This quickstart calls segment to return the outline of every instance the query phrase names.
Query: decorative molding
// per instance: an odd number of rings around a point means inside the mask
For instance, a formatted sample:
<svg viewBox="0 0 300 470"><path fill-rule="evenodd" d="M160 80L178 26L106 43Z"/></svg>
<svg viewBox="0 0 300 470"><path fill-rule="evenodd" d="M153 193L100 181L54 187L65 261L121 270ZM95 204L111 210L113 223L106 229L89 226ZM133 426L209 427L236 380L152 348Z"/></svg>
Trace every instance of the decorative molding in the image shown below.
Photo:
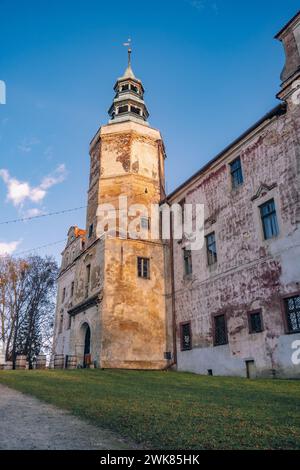
<svg viewBox="0 0 300 470"><path fill-rule="evenodd" d="M251 201L253 201L261 197L276 187L277 187L277 183L271 184L273 185L268 185L265 183L261 183L256 193L251 199Z"/></svg>
<svg viewBox="0 0 300 470"><path fill-rule="evenodd" d="M90 308L97 305L102 302L103 296L103 295L99 293L95 295L78 304L74 307L68 310L68 314L71 316L74 316L81 312Z"/></svg>

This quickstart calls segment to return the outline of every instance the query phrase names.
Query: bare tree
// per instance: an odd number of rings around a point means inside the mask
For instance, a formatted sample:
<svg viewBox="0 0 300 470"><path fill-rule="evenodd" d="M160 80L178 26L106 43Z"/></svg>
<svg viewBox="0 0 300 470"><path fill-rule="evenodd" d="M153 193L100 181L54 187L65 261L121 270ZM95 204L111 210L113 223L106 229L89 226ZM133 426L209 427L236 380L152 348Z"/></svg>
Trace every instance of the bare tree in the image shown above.
<svg viewBox="0 0 300 470"><path fill-rule="evenodd" d="M54 311L54 300L56 285L56 279L58 270L56 262L50 257L43 258L39 256L31 256L25 259L13 259L12 257L0 258L0 337L6 346L6 360L13 360L14 368L17 354L26 355L31 368L34 358L42 351L47 352L50 346L49 342L52 335Z"/></svg>

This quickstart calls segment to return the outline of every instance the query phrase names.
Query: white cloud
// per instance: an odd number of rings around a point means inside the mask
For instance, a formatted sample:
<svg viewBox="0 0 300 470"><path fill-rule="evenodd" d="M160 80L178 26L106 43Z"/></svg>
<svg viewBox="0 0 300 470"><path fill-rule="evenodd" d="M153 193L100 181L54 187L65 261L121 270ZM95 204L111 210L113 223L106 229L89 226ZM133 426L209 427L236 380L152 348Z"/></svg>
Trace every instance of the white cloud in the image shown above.
<svg viewBox="0 0 300 470"><path fill-rule="evenodd" d="M64 164L58 166L54 172L48 176L44 177L40 185L33 187L28 182L19 180L13 177L11 177L7 169L0 169L0 176L3 180L7 187L7 200L12 202L15 207L21 206L26 200L36 203L40 203L45 197L48 191L51 187L64 181L66 177L66 169Z"/></svg>
<svg viewBox="0 0 300 470"><path fill-rule="evenodd" d="M205 6L205 0L188 0L188 3L190 3L190 5L198 10L202 10Z"/></svg>
<svg viewBox="0 0 300 470"><path fill-rule="evenodd" d="M23 214L25 218L36 217L45 213L44 211L39 209L40 208L31 208L33 209L29 209Z"/></svg>
<svg viewBox="0 0 300 470"><path fill-rule="evenodd" d="M21 242L21 240L17 241L14 241L6 243L4 242L0 242L0 256L7 255L11 255L17 248Z"/></svg>
<svg viewBox="0 0 300 470"><path fill-rule="evenodd" d="M212 1L213 0L186 0L191 6L199 11L201 11L206 8L210 8L216 13L214 14L218 14L218 7L217 3Z"/></svg>
<svg viewBox="0 0 300 470"><path fill-rule="evenodd" d="M31 152L33 146L38 144L41 142L35 137L28 139L24 139L18 147L19 150L25 153L27 153Z"/></svg>

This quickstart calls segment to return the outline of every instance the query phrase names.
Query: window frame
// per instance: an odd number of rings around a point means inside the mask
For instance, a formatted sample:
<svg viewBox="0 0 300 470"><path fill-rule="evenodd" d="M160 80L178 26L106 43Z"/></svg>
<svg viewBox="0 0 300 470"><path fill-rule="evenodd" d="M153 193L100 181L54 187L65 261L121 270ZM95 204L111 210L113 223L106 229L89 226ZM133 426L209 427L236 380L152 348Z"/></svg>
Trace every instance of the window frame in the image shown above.
<svg viewBox="0 0 300 470"><path fill-rule="evenodd" d="M287 316L286 303L287 300L294 297L299 297L300 295L300 291L296 291L289 294L287 294L281 297L281 307L283 322L284 326L285 334L291 335L300 333L300 330L291 331L289 328L289 324Z"/></svg>
<svg viewBox="0 0 300 470"><path fill-rule="evenodd" d="M191 321L184 321L179 324L180 338L180 347L182 352L189 351L193 349L192 334L192 330ZM184 347L184 343L183 336L184 338L183 331L183 327L186 327L184 326L189 326L189 332L190 342L190 346L188 347Z"/></svg>
<svg viewBox="0 0 300 470"><path fill-rule="evenodd" d="M150 258L148 257L137 256L137 276L139 279L150 280ZM144 276L144 266L145 260L147 263L147 276ZM140 268L139 263L141 260L141 271Z"/></svg>
<svg viewBox="0 0 300 470"><path fill-rule="evenodd" d="M225 312L221 313L217 313L212 315L213 325L213 345L214 347L225 346L229 344L228 330L227 323L227 316ZM226 342L222 343L217 343L216 338L216 318L223 316L225 320L225 332Z"/></svg>
<svg viewBox="0 0 300 470"><path fill-rule="evenodd" d="M218 262L217 244L216 241L216 234L214 230L213 232L211 232L205 236L206 244L206 250L207 266L213 266L217 264ZM212 245L212 244L209 245L208 240L212 235L214 236L215 254L215 260L214 262L210 262L210 255L209 246Z"/></svg>
<svg viewBox="0 0 300 470"><path fill-rule="evenodd" d="M91 265L90 263L86 265L86 275L85 292L85 298L88 298L90 290L90 286L91 272Z"/></svg>
<svg viewBox="0 0 300 470"><path fill-rule="evenodd" d="M129 105L122 105L124 106L119 106L118 109L117 115L120 115L125 114L130 112L129 109Z"/></svg>
<svg viewBox="0 0 300 470"><path fill-rule="evenodd" d="M183 257L184 273L184 277L191 276L193 273L193 266L192 251L191 249L187 247L183 247L182 252L183 250ZM187 268L186 260L189 260L188 264L189 268L187 273L186 266ZM188 253L188 255L185 254Z"/></svg>
<svg viewBox="0 0 300 470"><path fill-rule="evenodd" d="M263 332L264 330L264 325L263 318L262 309L258 309L256 310L255 310L247 312L248 320L249 334L258 334ZM262 330L258 331L253 330L251 321L251 317L252 315L256 315L258 314L260 315L261 329Z"/></svg>
<svg viewBox="0 0 300 470"><path fill-rule="evenodd" d="M140 227L141 231L145 230L149 231L150 229L150 218L146 216L141 216L140 219ZM147 223L147 227L143 227L143 221L146 221Z"/></svg>
<svg viewBox="0 0 300 470"><path fill-rule="evenodd" d="M92 222L89 226L88 236L89 240L93 235L94 229L94 225Z"/></svg>
<svg viewBox="0 0 300 470"><path fill-rule="evenodd" d="M64 312L60 313L59 323L58 330L58 334L62 334L64 329L64 313L62 313Z"/></svg>
<svg viewBox="0 0 300 470"><path fill-rule="evenodd" d="M236 158L232 160L229 164L231 181L231 186L232 190L235 190L244 184L244 177L243 172L242 161L240 156L237 156ZM238 162L239 162L240 166L236 169L233 169L233 165ZM236 180L235 178L236 173L238 176Z"/></svg>
<svg viewBox="0 0 300 470"><path fill-rule="evenodd" d="M259 211L262 230L262 233L264 241L268 241L277 238L280 234L279 222L278 219L277 208L274 196L258 206ZM266 229L264 221L268 218L269 218L274 215L275 215L275 217L277 233L272 235L271 237L267 237L266 234ZM263 211L264 206L266 206L273 202L274 206L274 207L273 211L269 213L264 215L262 211Z"/></svg>

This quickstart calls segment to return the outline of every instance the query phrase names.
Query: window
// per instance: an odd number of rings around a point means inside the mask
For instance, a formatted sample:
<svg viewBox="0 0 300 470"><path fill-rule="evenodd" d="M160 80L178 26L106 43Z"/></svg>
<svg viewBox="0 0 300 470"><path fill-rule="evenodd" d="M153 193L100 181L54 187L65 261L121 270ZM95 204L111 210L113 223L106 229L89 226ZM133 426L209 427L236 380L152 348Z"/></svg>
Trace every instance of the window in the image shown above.
<svg viewBox="0 0 300 470"><path fill-rule="evenodd" d="M63 288L62 298L62 302L64 302L66 297L66 288Z"/></svg>
<svg viewBox="0 0 300 470"><path fill-rule="evenodd" d="M128 111L128 106L122 106L118 108L118 114L127 113Z"/></svg>
<svg viewBox="0 0 300 470"><path fill-rule="evenodd" d="M192 274L192 255L191 250L190 250L186 248L183 249L184 265L184 273L185 275L189 275Z"/></svg>
<svg viewBox="0 0 300 470"><path fill-rule="evenodd" d="M122 85L121 90L122 91L120 92L125 91L129 90L129 84L125 84L123 85Z"/></svg>
<svg viewBox="0 0 300 470"><path fill-rule="evenodd" d="M214 317L214 342L215 346L224 345L228 343L227 333L226 320L225 315L223 314Z"/></svg>
<svg viewBox="0 0 300 470"><path fill-rule="evenodd" d="M141 224L140 222L141 229L145 230L149 230L150 224L149 218L147 217L141 217Z"/></svg>
<svg viewBox="0 0 300 470"><path fill-rule="evenodd" d="M288 332L291 333L299 333L300 331L300 295L296 295L288 298L284 300L285 304L285 309L287 324Z"/></svg>
<svg viewBox="0 0 300 470"><path fill-rule="evenodd" d="M148 258L137 257L137 265L138 277L146 279L150 279L150 259Z"/></svg>
<svg viewBox="0 0 300 470"><path fill-rule="evenodd" d="M184 351L191 350L192 348L192 340L191 327L191 323L189 322L185 322L180 325L180 330L181 346L181 350Z"/></svg>
<svg viewBox="0 0 300 470"><path fill-rule="evenodd" d="M263 331L262 313L260 310L255 312L251 312L248 314L249 324L249 332L250 334L259 333Z"/></svg>
<svg viewBox="0 0 300 470"><path fill-rule="evenodd" d="M207 261L209 266L214 264L217 263L217 253L216 246L215 233L212 233L206 236L207 258Z"/></svg>
<svg viewBox="0 0 300 470"><path fill-rule="evenodd" d="M274 200L273 199L260 206L260 210L263 229L264 235L265 240L270 239L276 237L279 233L275 204Z"/></svg>
<svg viewBox="0 0 300 470"><path fill-rule="evenodd" d="M132 106L131 107L131 112L138 115L142 114L140 112L140 108L139 108Z"/></svg>
<svg viewBox="0 0 300 470"><path fill-rule="evenodd" d="M185 212L184 210L186 201L187 200L183 199L177 203L180 205L182 213L181 211L181 213L182 215L181 214L182 219L182 223L184 226L184 220Z"/></svg>
<svg viewBox="0 0 300 470"><path fill-rule="evenodd" d="M74 280L71 285L71 297L73 297L74 293Z"/></svg>
<svg viewBox="0 0 300 470"><path fill-rule="evenodd" d="M72 321L72 317L73 316L69 315L68 322L68 329L71 329Z"/></svg>
<svg viewBox="0 0 300 470"><path fill-rule="evenodd" d="M92 223L89 227L89 230L88 237L91 238L93 233L93 225Z"/></svg>
<svg viewBox="0 0 300 470"><path fill-rule="evenodd" d="M90 264L86 266L86 280L85 293L85 297L88 297L89 291L90 276L91 272L91 266Z"/></svg>
<svg viewBox="0 0 300 470"><path fill-rule="evenodd" d="M63 329L63 314L60 315L59 324L59 331L57 332L62 333Z"/></svg>
<svg viewBox="0 0 300 470"><path fill-rule="evenodd" d="M231 175L232 187L234 189L243 184L243 176L241 162L240 156L234 160L234 161L230 163L230 171Z"/></svg>
<svg viewBox="0 0 300 470"><path fill-rule="evenodd" d="M135 86L131 84L131 90L136 93L138 94L139 90L138 92L138 87Z"/></svg>

